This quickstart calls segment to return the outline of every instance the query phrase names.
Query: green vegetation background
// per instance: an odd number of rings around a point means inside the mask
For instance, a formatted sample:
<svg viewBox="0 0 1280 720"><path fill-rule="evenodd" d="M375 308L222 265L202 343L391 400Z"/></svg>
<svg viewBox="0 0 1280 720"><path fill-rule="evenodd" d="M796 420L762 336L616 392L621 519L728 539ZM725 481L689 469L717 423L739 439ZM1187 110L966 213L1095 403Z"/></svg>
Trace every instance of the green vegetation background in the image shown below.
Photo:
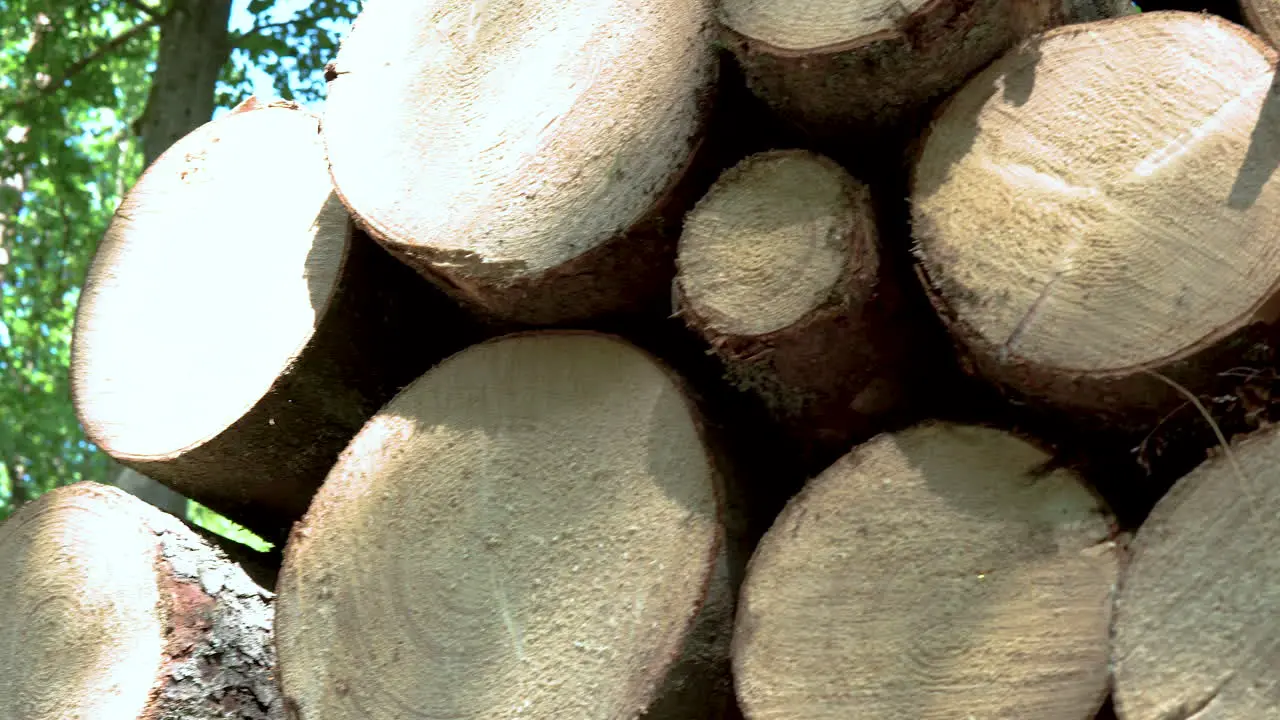
<svg viewBox="0 0 1280 720"><path fill-rule="evenodd" d="M108 0L70 3L65 0L11 0L0 3L0 522L21 505L56 487L88 479L108 483L118 467L86 440L70 403L68 377L72 325L81 284L100 238L116 206L144 168L139 121L153 100L151 89L165 17L207 0ZM315 106L323 97L322 70L361 4L345 0L233 0L225 33L225 60L214 92L217 116L251 94L273 95ZM188 518L216 532L263 547L260 541L213 512L189 502Z"/></svg>

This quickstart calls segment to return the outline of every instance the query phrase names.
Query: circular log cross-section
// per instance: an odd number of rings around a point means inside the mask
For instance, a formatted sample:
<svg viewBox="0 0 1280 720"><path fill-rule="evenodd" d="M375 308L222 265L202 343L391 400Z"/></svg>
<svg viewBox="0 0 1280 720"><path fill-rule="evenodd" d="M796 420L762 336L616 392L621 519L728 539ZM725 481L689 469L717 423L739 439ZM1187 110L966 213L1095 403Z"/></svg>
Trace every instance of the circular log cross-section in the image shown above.
<svg viewBox="0 0 1280 720"><path fill-rule="evenodd" d="M89 439L116 460L237 521L273 541L281 542L344 446L372 414L403 385L445 354L426 345L450 346L445 309L430 318L434 332L423 331L422 318L432 288L357 232L330 183L316 117L287 104L261 104L253 100L183 137L146 170L113 217L88 274L75 323L70 374L74 402Z"/></svg>
<svg viewBox="0 0 1280 720"><path fill-rule="evenodd" d="M1272 88L1276 54L1255 35L1216 16L1170 11L1060 28L1002 57L970 81L943 107L925 140L912 183L913 223L922 273L932 298L974 371L1032 401L1130 428L1149 425L1183 401L1160 375L1198 393L1260 346L1259 338L1277 318L1280 277L1280 176L1273 173L1280 150L1280 98Z"/></svg>
<svg viewBox="0 0 1280 720"><path fill-rule="evenodd" d="M719 0L719 20L753 91L788 120L819 139L840 141L851 132L884 130L903 122L911 122L916 114L1026 36L1051 26L1113 17L1128 11L1129 0L934 0L819 0Z"/></svg>
<svg viewBox="0 0 1280 720"><path fill-rule="evenodd" d="M115 488L86 482L55 489L20 509L0 527L0 604L5 618L0 624L0 720L66 720L70 718L99 718L115 720L284 720L286 710L274 676L274 650L270 642L271 594L254 585L244 573L175 518Z"/></svg>
<svg viewBox="0 0 1280 720"><path fill-rule="evenodd" d="M900 328L890 328L870 191L832 160L803 150L779 150L752 155L725 172L685 220L677 257L676 305L687 324L702 335L724 363L730 380L739 388L757 393L779 421L805 441L843 454L857 435L867 437L873 420L894 407L899 385L891 358L903 334Z"/></svg>
<svg viewBox="0 0 1280 720"><path fill-rule="evenodd" d="M669 289L676 222L691 200L685 178L702 139L717 70L709 0L627 0L431 1L369 0L331 66L323 129L336 188L359 223L396 255L492 321L544 325L581 321L666 299Z"/></svg>
<svg viewBox="0 0 1280 720"><path fill-rule="evenodd" d="M1280 641L1280 557L1273 542L1280 525L1275 509L1280 506L1280 434L1275 427L1245 437L1231 446L1231 453L1215 456L1178 481L1153 509L1130 543L1131 558L1122 577L1116 601L1112 656L1116 710L1120 720L1187 720L1191 718L1274 718L1280 705L1276 674L1276 648Z"/></svg>
<svg viewBox="0 0 1280 720"><path fill-rule="evenodd" d="M634 346L613 337L571 331L507 336L468 348L433 368L380 411L347 448L289 541L280 577L276 632L283 691L300 720L395 717L637 718L719 718L729 703L728 654L732 606L717 477L696 412L673 374Z"/></svg>
<svg viewBox="0 0 1280 720"><path fill-rule="evenodd" d="M1046 469L1047 454L1001 431L931 422L893 435L882 435L855 449L808 484L775 521L752 557L741 593L733 643L733 667L739 700L747 719L1034 718L1038 720L1088 720L1100 709L1107 691L1111 594L1118 575L1118 552L1105 508L1071 471Z"/></svg>

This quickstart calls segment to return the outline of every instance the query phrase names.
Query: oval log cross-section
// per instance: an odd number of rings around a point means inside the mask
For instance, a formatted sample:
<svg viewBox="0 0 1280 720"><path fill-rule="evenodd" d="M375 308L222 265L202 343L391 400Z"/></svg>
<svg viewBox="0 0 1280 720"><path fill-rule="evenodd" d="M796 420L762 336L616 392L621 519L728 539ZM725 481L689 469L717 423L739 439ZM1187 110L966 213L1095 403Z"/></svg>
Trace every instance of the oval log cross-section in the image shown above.
<svg viewBox="0 0 1280 720"><path fill-rule="evenodd" d="M1280 638L1275 619L1280 612L1280 557L1273 544L1280 524L1273 509L1280 505L1280 432L1273 426L1240 439L1226 452L1209 460L1179 480L1155 506L1132 540L1132 556L1121 579L1113 628L1112 662L1117 716L1122 720L1164 720L1272 718L1280 711L1280 691L1276 679L1276 649Z"/></svg>
<svg viewBox="0 0 1280 720"><path fill-rule="evenodd" d="M289 104L250 102L186 135L146 170L113 217L88 274L75 322L70 373L74 403L89 439L115 459L280 543L344 446L370 416L401 387L459 344L457 313L445 299L353 227L330 182L316 117Z"/></svg>
<svg viewBox="0 0 1280 720"><path fill-rule="evenodd" d="M724 173L686 218L678 250L675 295L678 312L720 358L733 385L757 394L787 431L794 433L808 455L824 457L823 466L848 449L854 440L867 438L905 394L900 373L908 333L895 322L897 289L883 269L870 190L831 159L803 150L777 150L751 155Z"/></svg>
<svg viewBox="0 0 1280 720"><path fill-rule="evenodd" d="M552 332L507 336L462 350L409 386L369 422L344 453L290 539L280 577L277 634L283 688L300 720L378 717L527 718L610 717L699 718L720 717L731 694L727 665L731 609L717 478L698 417L675 376L642 351L612 336Z"/></svg>
<svg viewBox="0 0 1280 720"><path fill-rule="evenodd" d="M707 121L717 69L709 0L431 0L427 2L367 1L332 65L323 128L336 188L361 225L399 257L492 319L539 325L566 323L644 306L668 292L679 216L693 200L685 183Z"/></svg>
<svg viewBox="0 0 1280 720"><path fill-rule="evenodd" d="M1034 718L1038 720L1088 720L1100 709L1107 691L1108 631L1119 557L1105 508L1071 471L1047 468L1048 455L1021 440L993 429L933 423L874 439L851 452L815 479L787 505L751 558L741 595L733 643L734 678L747 719Z"/></svg>
<svg viewBox="0 0 1280 720"><path fill-rule="evenodd" d="M1059 28L1000 58L964 86L943 108L925 139L912 184L913 224L925 285L975 370L1026 400L1129 429L1147 427L1185 401L1161 376L1203 394L1234 368L1267 362L1280 280L1280 177L1271 171L1280 160L1280 96L1273 85L1276 53L1251 32L1213 15L1167 11Z"/></svg>

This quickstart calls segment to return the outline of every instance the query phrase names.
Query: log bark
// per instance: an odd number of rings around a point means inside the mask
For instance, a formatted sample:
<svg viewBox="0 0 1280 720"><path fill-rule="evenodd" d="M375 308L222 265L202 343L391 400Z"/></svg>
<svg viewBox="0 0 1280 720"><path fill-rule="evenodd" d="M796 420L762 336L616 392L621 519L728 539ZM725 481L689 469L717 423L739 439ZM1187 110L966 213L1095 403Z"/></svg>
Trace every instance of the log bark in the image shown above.
<svg viewBox="0 0 1280 720"><path fill-rule="evenodd" d="M1107 693L1108 634L1112 590L1118 575L1118 553L1108 512L1072 471L1050 468L1047 454L1006 433L980 427L930 423L879 437L855 449L808 484L786 507L753 554L740 597L733 642L733 668L738 697L747 718L1025 718L1083 720L1095 716Z"/></svg>
<svg viewBox="0 0 1280 720"><path fill-rule="evenodd" d="M4 720L62 720L73 717L151 720L284 720L284 704L274 677L274 651L270 641L273 596L255 585L241 570L173 517L113 487L86 482L58 488L33 501L0 526L0 605L7 615L0 627L0 714Z"/></svg>
<svg viewBox="0 0 1280 720"><path fill-rule="evenodd" d="M73 398L89 439L118 461L237 522L280 545L343 447L387 399L436 360L468 341L467 332L448 300L357 231L331 189L315 118L287 104L258 105L252 102L188 135L149 168L114 215L85 283L74 332L71 373Z"/></svg>
<svg viewBox="0 0 1280 720"><path fill-rule="evenodd" d="M724 534L723 491L697 415L677 377L641 350L612 336L571 331L509 335L469 348L438 365L404 391L367 424L341 457L286 547L277 628L282 685L298 720L415 715L485 718L517 713L522 717L720 718L729 708L728 644L733 607L733 544Z"/></svg>
<svg viewBox="0 0 1280 720"><path fill-rule="evenodd" d="M1071 0L1061 3L1044 0L826 0L822 2L762 2L758 0L719 0L719 16L725 41L741 64L751 89L780 114L818 141L850 142L852 135L882 132L900 124L913 122L931 103L949 94L971 75L1029 35L1061 24L1102 19L1130 11L1128 0Z"/></svg>
<svg viewBox="0 0 1280 720"><path fill-rule="evenodd" d="M1185 476L1157 503L1134 537L1131 561L1121 579L1114 619L1112 657L1117 716L1122 720L1208 718L1268 718L1276 712L1276 644L1280 637L1275 622L1280 603L1275 579L1280 569L1271 539L1276 525L1274 509L1280 502L1280 433L1274 426L1241 439Z"/></svg>
<svg viewBox="0 0 1280 720"><path fill-rule="evenodd" d="M690 191L717 73L709 0L593 0L571 4L550 0L520 5L442 1L414 4L377 0L367 3L330 68L324 130L335 186L359 224L396 255L477 311L496 321L543 325L578 322L643 307L668 296L679 217L696 198Z"/></svg>
<svg viewBox="0 0 1280 720"><path fill-rule="evenodd" d="M899 406L905 390L900 372L909 331L894 322L900 299L898 289L885 281L870 190L830 159L804 150L778 150L751 155L726 172L686 218L678 252L674 294L677 311L708 343L724 364L729 381L741 389L758 394L782 426L793 432L809 454L843 454L857 437L865 439Z"/></svg>
<svg viewBox="0 0 1280 720"><path fill-rule="evenodd" d="M1053 30L993 63L947 101L924 140L912 183L913 225L922 279L972 372L1003 386L1016 399L1122 429L1147 429L1185 400L1169 379L1200 395L1238 368L1273 359L1280 263L1273 241L1280 219L1280 185L1272 171L1280 162L1280 98L1273 86L1276 54L1254 34L1214 16L1177 12L1159 12Z"/></svg>

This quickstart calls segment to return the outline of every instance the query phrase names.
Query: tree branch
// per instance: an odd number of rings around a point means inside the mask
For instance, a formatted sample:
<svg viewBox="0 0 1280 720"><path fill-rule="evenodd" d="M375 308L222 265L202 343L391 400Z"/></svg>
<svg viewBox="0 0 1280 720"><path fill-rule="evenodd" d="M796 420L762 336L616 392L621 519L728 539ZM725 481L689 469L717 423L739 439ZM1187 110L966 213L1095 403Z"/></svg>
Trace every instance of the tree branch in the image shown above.
<svg viewBox="0 0 1280 720"><path fill-rule="evenodd" d="M234 44L239 42L245 38L260 33L264 31L282 27L299 22L298 14L297 14L286 20L256 25L242 32L235 34L232 38Z"/></svg>
<svg viewBox="0 0 1280 720"><path fill-rule="evenodd" d="M159 8L152 7L139 0L124 0L124 3L140 11L149 17L157 21L161 19L162 13Z"/></svg>
<svg viewBox="0 0 1280 720"><path fill-rule="evenodd" d="M113 52L158 24L163 16L152 16L152 18L133 27L108 41L64 70L60 75L32 94L18 100L5 109L5 112L22 108L40 96L54 93L86 68Z"/></svg>

